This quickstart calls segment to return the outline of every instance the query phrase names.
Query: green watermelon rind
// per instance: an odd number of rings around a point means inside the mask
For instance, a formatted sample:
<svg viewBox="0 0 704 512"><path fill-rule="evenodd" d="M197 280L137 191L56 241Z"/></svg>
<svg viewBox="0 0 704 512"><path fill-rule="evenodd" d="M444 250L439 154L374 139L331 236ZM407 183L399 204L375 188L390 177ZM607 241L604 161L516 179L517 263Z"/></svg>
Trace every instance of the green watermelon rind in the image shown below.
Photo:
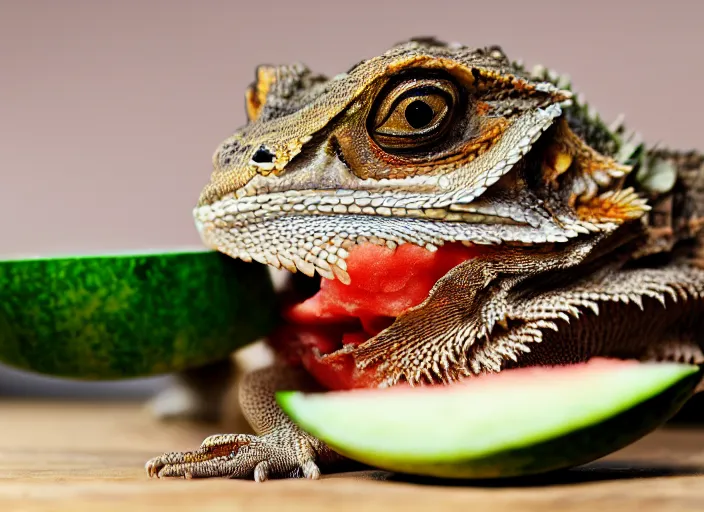
<svg viewBox="0 0 704 512"><path fill-rule="evenodd" d="M114 254L0 260L0 361L16 368L53 376L91 380L113 380L164 374L199 366L225 358L235 350L269 332L276 320L274 291L267 269L262 265L245 263L215 251L205 250L167 250Z"/></svg>
<svg viewBox="0 0 704 512"><path fill-rule="evenodd" d="M433 455L432 448L424 447L421 454L389 449L383 443L395 443L394 434L379 435L378 439L353 441L355 429L361 422L381 423L373 412L353 414L331 420L337 425L330 429L330 410L329 405L335 396L314 395L291 391L277 393L277 401L289 417L303 430L323 441L335 451L353 460L378 468L401 473L440 478L485 479L507 478L534 475L573 467L592 462L629 445L653 431L672 417L692 395L702 378L703 369L692 365L668 365L674 369L668 374L662 373L657 384L648 383L640 390L634 389L630 399L603 409L591 417L565 418L551 430L536 432L527 427L525 436L517 435L513 442L489 443L478 451L475 447L466 451L459 441L454 450L440 450ZM509 413L497 419L494 429L520 431L530 419L518 413L513 416ZM416 410L408 414L405 423L406 436L413 436L413 415L425 413L422 395L418 395L415 402ZM447 418L444 428L438 428L434 436L442 436L452 429L460 429L468 426L453 423L452 418ZM549 415L550 396L535 396ZM305 410L311 398L318 401L313 410ZM417 443L428 443L428 439L417 435ZM317 414L328 405L328 414ZM476 415L483 415L483 410L475 410ZM470 425L466 435L472 435ZM455 395L455 399L461 400L461 395Z"/></svg>

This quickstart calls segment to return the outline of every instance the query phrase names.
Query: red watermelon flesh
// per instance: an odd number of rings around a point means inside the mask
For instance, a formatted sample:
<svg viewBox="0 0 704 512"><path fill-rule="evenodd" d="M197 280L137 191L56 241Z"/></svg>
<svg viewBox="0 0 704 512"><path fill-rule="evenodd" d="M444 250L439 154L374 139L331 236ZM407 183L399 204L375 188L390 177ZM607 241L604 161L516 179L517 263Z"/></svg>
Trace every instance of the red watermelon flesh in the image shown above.
<svg viewBox="0 0 704 512"><path fill-rule="evenodd" d="M371 371L361 372L355 368L349 350L369 339L391 324L398 315L425 300L434 284L455 266L478 255L484 250L480 247L449 244L432 251L412 244L402 244L395 248L367 243L352 247L346 262L351 282L347 286L338 280L322 279L319 291L313 296L288 308L284 314L288 324L274 338L275 347L295 362L301 362L321 384L331 389L344 389L376 386L375 373Z"/></svg>

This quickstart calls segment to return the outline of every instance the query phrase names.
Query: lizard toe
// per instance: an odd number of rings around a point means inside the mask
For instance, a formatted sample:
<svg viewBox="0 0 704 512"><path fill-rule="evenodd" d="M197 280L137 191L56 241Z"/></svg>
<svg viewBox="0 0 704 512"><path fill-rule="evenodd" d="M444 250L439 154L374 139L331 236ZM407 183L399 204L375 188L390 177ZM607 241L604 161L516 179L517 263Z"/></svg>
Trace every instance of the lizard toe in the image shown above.
<svg viewBox="0 0 704 512"><path fill-rule="evenodd" d="M304 477L308 479L315 480L320 479L321 472L317 464L312 460L308 460L301 465L301 469Z"/></svg>
<svg viewBox="0 0 704 512"><path fill-rule="evenodd" d="M269 463L266 461L262 461L255 466L254 473L254 480L257 482L263 482L269 479L270 472Z"/></svg>

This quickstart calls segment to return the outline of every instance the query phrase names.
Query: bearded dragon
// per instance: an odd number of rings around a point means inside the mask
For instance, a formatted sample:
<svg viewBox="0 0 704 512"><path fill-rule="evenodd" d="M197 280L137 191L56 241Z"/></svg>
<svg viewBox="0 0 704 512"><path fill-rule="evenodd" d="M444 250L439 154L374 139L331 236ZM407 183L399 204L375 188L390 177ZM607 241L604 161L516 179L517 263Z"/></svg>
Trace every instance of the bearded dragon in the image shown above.
<svg viewBox="0 0 704 512"><path fill-rule="evenodd" d="M270 336L280 358L273 366L245 375L238 393L243 411L257 435L235 434L209 436L196 451L160 455L145 464L150 476L255 478L317 477L344 461L323 443L298 429L275 404L274 392L281 389L347 388L442 384L519 366L577 363L596 356L704 363L704 275L701 244L704 215L704 155L645 146L619 122L609 126L574 92L567 78L540 67L529 71L497 47L472 48L423 38L401 43L329 80L302 65L260 66L245 96L248 122L220 145L213 156L213 171L193 213L204 244L230 256L322 278L319 291L296 296L284 309L285 324Z"/></svg>

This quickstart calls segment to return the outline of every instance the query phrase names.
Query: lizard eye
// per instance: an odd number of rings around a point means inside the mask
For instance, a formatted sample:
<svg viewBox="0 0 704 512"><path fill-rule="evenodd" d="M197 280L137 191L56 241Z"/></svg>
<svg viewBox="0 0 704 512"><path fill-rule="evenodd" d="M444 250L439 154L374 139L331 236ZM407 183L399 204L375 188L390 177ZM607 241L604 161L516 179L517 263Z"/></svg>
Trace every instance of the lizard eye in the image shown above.
<svg viewBox="0 0 704 512"><path fill-rule="evenodd" d="M385 149L394 150L417 149L437 141L445 134L452 118L453 108L458 103L458 90L452 82L442 79L409 79L396 84L394 88L384 95L372 117L371 131L376 142Z"/></svg>

